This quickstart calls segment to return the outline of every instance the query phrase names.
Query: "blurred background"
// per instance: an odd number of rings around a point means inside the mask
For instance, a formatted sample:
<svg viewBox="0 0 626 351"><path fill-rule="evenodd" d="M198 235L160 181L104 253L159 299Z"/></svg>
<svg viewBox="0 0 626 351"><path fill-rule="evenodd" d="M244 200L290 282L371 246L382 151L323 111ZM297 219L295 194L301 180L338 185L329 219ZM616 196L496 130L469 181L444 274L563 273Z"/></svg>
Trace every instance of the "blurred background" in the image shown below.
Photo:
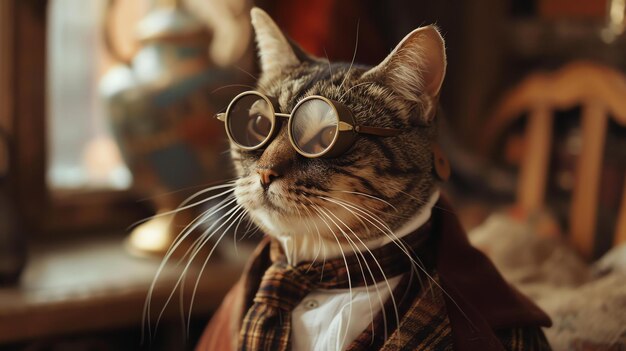
<svg viewBox="0 0 626 351"><path fill-rule="evenodd" d="M244 219L227 233L240 235L221 244L204 270L202 264L215 242L203 248L186 243L181 246L199 254L188 266L184 256L175 253L163 270L158 267L174 237L204 210L224 203L204 195L198 207L171 214L190 195L233 179L223 125L212 118L238 93L254 86L258 71L249 11L253 5L267 10L287 35L309 52L328 59L374 65L381 61L409 31L422 25L437 23L447 43L448 70L441 96L440 142L452 165L452 178L443 186L475 244L489 254L508 280L535 299L552 317L556 325L546 332L555 349L616 350L626 349L626 181L626 0L487 0L483 1L369 0L262 0L0 0L0 350L191 350L208 319L238 275L255 238ZM208 223L232 214L226 205L203 219ZM149 310L143 304L158 269Z"/></svg>

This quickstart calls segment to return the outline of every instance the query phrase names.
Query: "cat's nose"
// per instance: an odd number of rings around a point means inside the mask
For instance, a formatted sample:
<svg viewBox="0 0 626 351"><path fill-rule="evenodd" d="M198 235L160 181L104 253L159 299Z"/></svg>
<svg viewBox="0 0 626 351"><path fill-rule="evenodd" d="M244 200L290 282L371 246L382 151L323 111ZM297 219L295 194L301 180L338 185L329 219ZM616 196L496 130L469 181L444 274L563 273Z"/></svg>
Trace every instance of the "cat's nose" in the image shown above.
<svg viewBox="0 0 626 351"><path fill-rule="evenodd" d="M258 169L257 172L260 176L260 180L262 187L266 190L274 179L278 178L280 175L275 170L270 168L271 169Z"/></svg>

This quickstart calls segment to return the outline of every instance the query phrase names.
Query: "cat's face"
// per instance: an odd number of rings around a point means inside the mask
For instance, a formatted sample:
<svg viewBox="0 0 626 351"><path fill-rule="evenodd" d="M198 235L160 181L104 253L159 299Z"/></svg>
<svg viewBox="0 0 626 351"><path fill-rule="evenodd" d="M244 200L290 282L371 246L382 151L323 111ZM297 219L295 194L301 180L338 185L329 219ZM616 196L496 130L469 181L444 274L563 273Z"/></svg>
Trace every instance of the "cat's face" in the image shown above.
<svg viewBox="0 0 626 351"><path fill-rule="evenodd" d="M344 241L346 236L357 236L361 241L386 234L380 230L384 225L394 229L400 226L422 206L432 192L435 184L432 168L431 146L436 134L434 119L438 95L445 71L445 57L443 41L434 27L421 28L409 34L381 64L373 68L328 61L309 57L290 45L267 14L255 8L252 14L261 60L262 73L257 91L278 100L278 112L290 113L299 100L311 95L319 95L343 103L351 110L358 124L371 126L397 128L404 131L397 136L387 137L359 135L354 144L345 154L334 158L306 158L295 151L288 138L287 123L283 123L276 137L262 150L246 151L231 144L231 154L239 177L235 191L237 202L247 209L253 221L269 235L313 236L317 240ZM260 173L264 170L272 170L270 186L262 186Z"/></svg>

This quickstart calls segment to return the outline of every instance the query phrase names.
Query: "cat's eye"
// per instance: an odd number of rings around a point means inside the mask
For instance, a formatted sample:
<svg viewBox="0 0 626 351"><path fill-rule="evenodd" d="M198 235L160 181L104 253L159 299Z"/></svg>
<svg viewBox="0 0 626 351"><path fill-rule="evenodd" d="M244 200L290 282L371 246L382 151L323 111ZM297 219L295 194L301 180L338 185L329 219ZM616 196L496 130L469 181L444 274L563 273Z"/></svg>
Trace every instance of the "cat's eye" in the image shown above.
<svg viewBox="0 0 626 351"><path fill-rule="evenodd" d="M336 132L335 128L331 127L325 127L320 133L319 137L320 139L319 143L322 148L326 148L329 147L334 139Z"/></svg>
<svg viewBox="0 0 626 351"><path fill-rule="evenodd" d="M261 94L248 93L239 96L232 101L227 110L226 130L230 139L240 147L246 149L255 149L267 142L270 138L275 128L274 118L275 118L273 105L269 99Z"/></svg>
<svg viewBox="0 0 626 351"><path fill-rule="evenodd" d="M261 114L255 114L249 117L248 131L252 136L254 138L258 140L262 140L270 133L271 129L271 120L267 117Z"/></svg>
<svg viewBox="0 0 626 351"><path fill-rule="evenodd" d="M386 128L358 125L352 113L345 105L321 96L310 96L303 99L295 106L291 114L276 113L276 101L256 91L249 91L240 94L233 99L225 113L216 115L218 119L225 122L226 132L231 141L241 148L248 150L260 149L268 144L279 130L279 118L289 118L288 128L289 140L298 153L308 158L325 157L336 157L345 152L354 142L358 134L367 134L385 137L398 135L402 130L391 128Z"/></svg>
<svg viewBox="0 0 626 351"><path fill-rule="evenodd" d="M298 151L310 157L315 155L319 155L329 149L334 143L339 121L338 113L334 107L325 101L317 98L313 98L304 100L294 108L289 124L289 131L292 142Z"/></svg>

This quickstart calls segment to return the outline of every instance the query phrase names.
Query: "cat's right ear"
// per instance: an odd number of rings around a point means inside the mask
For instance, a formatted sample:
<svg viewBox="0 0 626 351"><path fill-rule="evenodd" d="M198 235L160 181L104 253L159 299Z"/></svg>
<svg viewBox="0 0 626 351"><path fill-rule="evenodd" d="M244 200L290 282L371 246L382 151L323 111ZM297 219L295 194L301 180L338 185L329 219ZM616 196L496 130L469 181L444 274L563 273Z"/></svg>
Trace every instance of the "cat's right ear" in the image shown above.
<svg viewBox="0 0 626 351"><path fill-rule="evenodd" d="M427 26L419 28L408 34L380 64L364 74L363 78L374 77L385 80L386 85L392 88L399 96L409 104L422 105L423 110L420 114L421 120L417 123L429 123L436 111L439 94L446 73L446 57L444 40L435 26Z"/></svg>
<svg viewBox="0 0 626 351"><path fill-rule="evenodd" d="M257 6L251 9L251 21L256 34L256 39L260 60L260 64L263 78L273 77L281 75L283 71L290 69L300 64L300 59L291 44L268 14Z"/></svg>

